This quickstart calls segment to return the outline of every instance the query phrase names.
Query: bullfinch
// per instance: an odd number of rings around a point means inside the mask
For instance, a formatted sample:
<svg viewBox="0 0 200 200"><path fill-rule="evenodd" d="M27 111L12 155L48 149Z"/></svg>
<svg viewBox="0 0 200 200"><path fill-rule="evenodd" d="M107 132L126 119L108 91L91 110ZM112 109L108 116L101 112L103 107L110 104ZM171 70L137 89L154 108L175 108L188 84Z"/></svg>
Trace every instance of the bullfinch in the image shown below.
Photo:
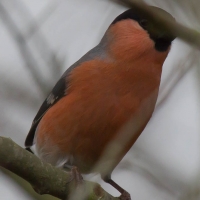
<svg viewBox="0 0 200 200"><path fill-rule="evenodd" d="M97 46L92 49L65 71L43 103L34 119L31 127L25 142L25 146L29 148L35 144L36 155L44 161L58 167L69 167L76 166L82 174L86 174L95 172L99 173L104 181L110 184L118 190L121 194L120 199L130 199L130 195L121 187L111 179L111 174L114 169L135 142L147 124L151 117L154 110L158 94L163 64L170 50L171 44L176 37L169 33L143 12L135 7L124 12L114 19ZM140 122L140 128L133 132L127 143L121 145L122 151L114 160L112 167L105 174L106 160L99 165L98 171L94 171L94 167L98 162L108 145L119 136L123 137L122 127L132 118L136 117L138 114L142 115ZM174 21L174 18L167 12L157 7L149 6L149 9L156 13L158 12L170 20ZM141 109L141 105L147 107L146 111Z"/></svg>

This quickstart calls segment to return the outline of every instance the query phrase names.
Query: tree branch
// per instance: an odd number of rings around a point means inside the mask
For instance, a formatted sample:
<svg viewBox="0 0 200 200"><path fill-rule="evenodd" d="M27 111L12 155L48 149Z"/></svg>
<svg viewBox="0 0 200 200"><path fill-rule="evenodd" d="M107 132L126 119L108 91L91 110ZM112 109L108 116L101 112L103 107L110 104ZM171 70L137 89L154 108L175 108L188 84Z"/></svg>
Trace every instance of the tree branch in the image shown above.
<svg viewBox="0 0 200 200"><path fill-rule="evenodd" d="M0 166L4 168L9 170L29 182L37 193L42 194L49 194L56 197L64 200L73 199L80 200L78 199L99 200L117 200L118 198L113 197L104 190L103 190L99 184L87 181L83 181L83 184L77 187L76 189L75 185L75 181L72 177L71 173L64 172L63 170L56 168L49 164L42 161L34 155L25 150L11 140L11 139L0 137L0 145L1 149L0 154ZM82 198L86 196L88 198Z"/></svg>
<svg viewBox="0 0 200 200"><path fill-rule="evenodd" d="M121 3L127 6L137 8L137 9L143 11L141 12L145 12L146 16L150 17L153 20L161 27L164 29L165 29L170 33L178 37L189 44L197 48L198 49L200 49L200 32L197 31L197 30L189 28L176 22L171 21L167 19L166 18L166 17L159 13L155 13L151 11L145 2L141 0L110 0L112 1L116 1L117 3Z"/></svg>

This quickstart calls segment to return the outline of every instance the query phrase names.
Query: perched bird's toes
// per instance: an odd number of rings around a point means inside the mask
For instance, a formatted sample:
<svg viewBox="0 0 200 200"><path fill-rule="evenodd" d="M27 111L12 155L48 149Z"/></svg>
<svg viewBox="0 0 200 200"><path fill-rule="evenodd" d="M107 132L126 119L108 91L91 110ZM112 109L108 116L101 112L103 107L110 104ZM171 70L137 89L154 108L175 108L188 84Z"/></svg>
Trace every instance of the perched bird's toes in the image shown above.
<svg viewBox="0 0 200 200"><path fill-rule="evenodd" d="M83 178L79 170L76 166L73 166L71 169L71 173L70 171L72 178L72 180L74 180L77 187L81 184L83 183Z"/></svg>
<svg viewBox="0 0 200 200"><path fill-rule="evenodd" d="M120 199L121 200L131 200L131 198L130 194L126 191L125 191L121 194Z"/></svg>
<svg viewBox="0 0 200 200"><path fill-rule="evenodd" d="M66 183L69 183L73 181L74 181L76 187L77 187L83 183L83 178L79 170L76 166L71 166L73 167L70 167L70 172L69 171L70 174L70 180ZM68 169L69 169L68 167L67 169ZM67 171L68 171L68 170L65 170Z"/></svg>

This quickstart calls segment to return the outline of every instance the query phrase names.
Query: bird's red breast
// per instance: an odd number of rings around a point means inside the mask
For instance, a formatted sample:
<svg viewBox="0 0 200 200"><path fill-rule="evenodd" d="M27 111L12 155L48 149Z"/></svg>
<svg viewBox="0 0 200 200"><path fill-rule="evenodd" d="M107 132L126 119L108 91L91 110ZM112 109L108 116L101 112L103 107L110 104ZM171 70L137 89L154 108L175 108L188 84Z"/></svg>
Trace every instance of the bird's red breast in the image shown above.
<svg viewBox="0 0 200 200"><path fill-rule="evenodd" d="M36 142L39 154L44 154L44 152L51 155L50 161L55 160L54 155L60 157L67 155L73 155L73 164L79 167L80 171L84 173L88 173L101 156L105 148L110 142L116 138L118 132L123 125L140 110L141 105L146 101L150 108L150 112L144 113L144 119L143 124L139 131L133 134L131 141L124 147L124 154L118 158L118 162L130 148L136 140L148 122L154 109L158 93L163 62L169 52L158 52L153 47L153 43L149 38L147 32L131 20L129 22L119 23L120 27L114 26L107 35L112 35L113 39L109 45L108 52L109 58L104 60L97 58L93 60L85 62L71 72L68 78L69 87L66 91L67 95L61 99L53 106L49 109L41 120L37 129L36 138ZM119 31L127 30L127 37L121 39ZM129 23L135 27L134 32L129 29ZM45 160L49 156L41 156Z"/></svg>

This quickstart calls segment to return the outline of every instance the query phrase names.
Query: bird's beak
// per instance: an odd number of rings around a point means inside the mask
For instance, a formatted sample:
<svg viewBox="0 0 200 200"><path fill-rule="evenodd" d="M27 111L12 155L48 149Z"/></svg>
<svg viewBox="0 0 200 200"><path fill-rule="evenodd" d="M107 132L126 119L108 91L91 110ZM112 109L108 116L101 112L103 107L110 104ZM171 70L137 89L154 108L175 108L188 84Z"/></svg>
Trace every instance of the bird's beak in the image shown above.
<svg viewBox="0 0 200 200"><path fill-rule="evenodd" d="M157 36L157 40L164 41L171 41L171 42L177 37L172 33L170 33L170 32L166 30L167 31L164 31L160 32Z"/></svg>

